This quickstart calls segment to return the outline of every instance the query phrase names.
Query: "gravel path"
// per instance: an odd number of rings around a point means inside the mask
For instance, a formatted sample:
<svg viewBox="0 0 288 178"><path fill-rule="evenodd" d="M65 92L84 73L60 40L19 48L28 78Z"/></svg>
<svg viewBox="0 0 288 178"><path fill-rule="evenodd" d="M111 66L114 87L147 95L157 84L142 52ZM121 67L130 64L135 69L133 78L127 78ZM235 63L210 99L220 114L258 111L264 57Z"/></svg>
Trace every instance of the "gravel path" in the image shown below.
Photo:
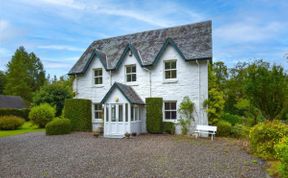
<svg viewBox="0 0 288 178"><path fill-rule="evenodd" d="M130 139L112 139L96 138L87 133L75 133L67 135L57 136L45 136L45 134L40 132L8 137L0 138L0 178L21 177L101 177L188 177L217 177L221 178L226 177L252 177L259 178L266 177L266 173L262 170L261 161L252 157L240 149L234 141L218 138L214 142L207 139L189 139L177 136L161 135L146 135L140 136Z"/></svg>

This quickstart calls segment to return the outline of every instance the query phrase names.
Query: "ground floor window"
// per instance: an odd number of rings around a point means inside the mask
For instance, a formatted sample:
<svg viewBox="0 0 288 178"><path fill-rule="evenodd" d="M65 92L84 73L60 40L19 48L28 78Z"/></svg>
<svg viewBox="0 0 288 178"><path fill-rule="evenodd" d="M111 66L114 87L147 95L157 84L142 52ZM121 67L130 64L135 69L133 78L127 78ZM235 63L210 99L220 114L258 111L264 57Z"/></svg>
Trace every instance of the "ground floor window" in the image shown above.
<svg viewBox="0 0 288 178"><path fill-rule="evenodd" d="M177 118L177 102L175 101L165 101L164 104L164 120L176 120Z"/></svg>
<svg viewBox="0 0 288 178"><path fill-rule="evenodd" d="M103 111L102 104L97 103L95 104L94 105L94 119L103 119L103 114L104 116L103 112L104 113Z"/></svg>

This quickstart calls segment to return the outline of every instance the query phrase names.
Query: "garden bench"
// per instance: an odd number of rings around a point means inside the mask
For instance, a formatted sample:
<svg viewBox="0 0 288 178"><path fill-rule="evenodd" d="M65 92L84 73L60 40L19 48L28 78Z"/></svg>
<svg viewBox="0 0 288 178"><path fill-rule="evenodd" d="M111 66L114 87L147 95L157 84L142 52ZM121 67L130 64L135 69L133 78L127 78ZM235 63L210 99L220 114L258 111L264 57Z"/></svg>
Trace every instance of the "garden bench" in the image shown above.
<svg viewBox="0 0 288 178"><path fill-rule="evenodd" d="M201 125L197 125L196 128L195 133L197 133L196 138L199 138L197 137L201 134L199 133L204 133L212 135L211 136L211 140L213 140L215 136L217 130L217 126Z"/></svg>

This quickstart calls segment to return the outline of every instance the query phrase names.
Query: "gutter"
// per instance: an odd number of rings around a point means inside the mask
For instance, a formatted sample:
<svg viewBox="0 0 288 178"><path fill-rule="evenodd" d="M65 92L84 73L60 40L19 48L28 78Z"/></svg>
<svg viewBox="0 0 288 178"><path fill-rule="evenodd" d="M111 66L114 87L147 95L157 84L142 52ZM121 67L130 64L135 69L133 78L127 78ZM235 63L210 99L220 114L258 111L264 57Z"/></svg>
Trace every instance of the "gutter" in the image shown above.
<svg viewBox="0 0 288 178"><path fill-rule="evenodd" d="M200 98L201 94L199 93L201 93L201 89L200 76L200 65L198 60L196 60L196 62L198 66L198 111L200 115L200 109L201 111L200 104L201 106L200 102ZM199 118L198 118L199 120L201 119ZM200 124L202 124L201 122Z"/></svg>

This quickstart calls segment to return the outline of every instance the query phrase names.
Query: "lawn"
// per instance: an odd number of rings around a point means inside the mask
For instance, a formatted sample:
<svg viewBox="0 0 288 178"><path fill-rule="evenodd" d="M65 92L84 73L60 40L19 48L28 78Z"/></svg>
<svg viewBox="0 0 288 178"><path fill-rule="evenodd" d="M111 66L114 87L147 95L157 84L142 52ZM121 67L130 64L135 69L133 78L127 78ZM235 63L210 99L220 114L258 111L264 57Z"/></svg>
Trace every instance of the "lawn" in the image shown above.
<svg viewBox="0 0 288 178"><path fill-rule="evenodd" d="M16 135L32 132L37 132L46 130L44 129L40 129L36 126L31 123L32 122L25 122L19 129L15 130L0 130L0 137L4 137Z"/></svg>

